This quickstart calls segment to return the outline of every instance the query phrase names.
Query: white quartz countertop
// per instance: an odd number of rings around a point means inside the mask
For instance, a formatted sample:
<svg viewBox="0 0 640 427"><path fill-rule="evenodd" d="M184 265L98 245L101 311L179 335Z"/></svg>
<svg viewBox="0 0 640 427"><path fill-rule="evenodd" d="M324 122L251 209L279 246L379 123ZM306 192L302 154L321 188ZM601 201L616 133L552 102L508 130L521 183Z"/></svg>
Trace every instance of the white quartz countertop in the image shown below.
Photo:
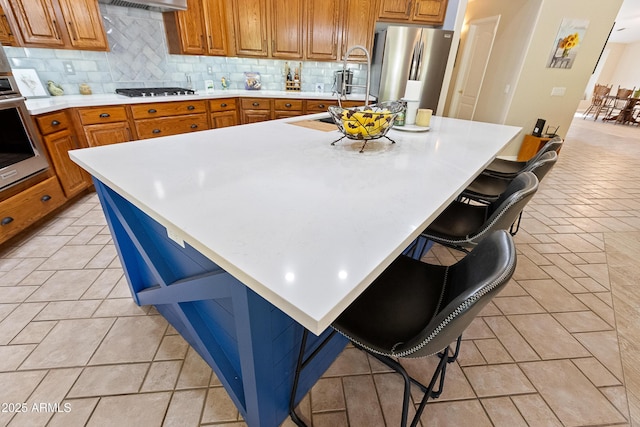
<svg viewBox="0 0 640 427"><path fill-rule="evenodd" d="M112 105L133 104L176 101L201 100L235 97L256 98L314 99L337 99L335 94L324 92L295 92L267 90L219 90L209 93L197 93L193 95L183 95L144 97L129 97L122 95L114 94L74 95L55 96L43 98L26 99L26 105L31 115L43 114L67 108L86 107ZM364 94L347 95L347 100L364 100Z"/></svg>
<svg viewBox="0 0 640 427"><path fill-rule="evenodd" d="M306 116L72 151L70 157L97 178L314 333L321 333L368 286L520 131L517 127L434 117L430 131L418 133L404 132L393 129L387 134L397 142L392 144L384 138L370 143L364 153L359 153L360 144L345 139L334 146L329 144L341 135L336 131L327 132L290 124L328 114Z"/></svg>

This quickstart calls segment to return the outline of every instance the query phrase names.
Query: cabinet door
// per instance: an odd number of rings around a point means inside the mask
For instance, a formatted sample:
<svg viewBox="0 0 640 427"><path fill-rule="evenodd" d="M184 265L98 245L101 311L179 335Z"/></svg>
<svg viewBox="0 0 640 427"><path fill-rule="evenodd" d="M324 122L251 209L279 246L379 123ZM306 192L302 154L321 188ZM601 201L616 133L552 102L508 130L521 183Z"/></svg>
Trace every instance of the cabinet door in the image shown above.
<svg viewBox="0 0 640 427"><path fill-rule="evenodd" d="M11 45L15 45L15 38L12 31L6 14L1 5L0 6L0 43L6 46Z"/></svg>
<svg viewBox="0 0 640 427"><path fill-rule="evenodd" d="M374 29L377 12L377 1L365 0L344 0L345 11L342 34L342 54L340 59L343 59L349 49L357 45L365 47L370 53L373 43ZM348 60L366 62L366 57L363 51L357 49L350 56Z"/></svg>
<svg viewBox="0 0 640 427"><path fill-rule="evenodd" d="M304 21L304 0L272 0L271 5L271 57L277 58L303 59L303 39L304 33L303 29Z"/></svg>
<svg viewBox="0 0 640 427"><path fill-rule="evenodd" d="M54 168L64 192L67 198L71 197L88 187L91 181L89 175L81 168L69 158L68 152L78 147L74 140L72 134L67 130L63 130L43 137L44 142L50 156Z"/></svg>
<svg viewBox="0 0 640 427"><path fill-rule="evenodd" d="M227 56L229 52L228 45L227 30L226 13L225 8L227 3L223 0L204 0L204 12L206 32L206 39L205 43L207 47L206 52L209 55L214 55Z"/></svg>
<svg viewBox="0 0 640 427"><path fill-rule="evenodd" d="M271 112L267 110L244 110L240 113L242 113L242 124L254 123L259 122L271 120Z"/></svg>
<svg viewBox="0 0 640 427"><path fill-rule="evenodd" d="M379 12L379 18L384 19L405 20L409 20L411 13L411 8L412 0L381 0Z"/></svg>
<svg viewBox="0 0 640 427"><path fill-rule="evenodd" d="M19 28L20 33L25 46L35 45L36 46L63 47L66 43L51 0L16 0L11 2L12 9Z"/></svg>
<svg viewBox="0 0 640 427"><path fill-rule="evenodd" d="M415 22L437 24L443 24L445 17L447 5L447 0L414 0L416 1L413 12L412 20Z"/></svg>
<svg viewBox="0 0 640 427"><path fill-rule="evenodd" d="M173 12L175 18L177 22L177 28L175 29L179 34L177 35L180 43L180 51L171 53L193 54L200 55L205 54L204 40L205 34L204 22L203 18L204 14L201 0L187 0L187 10L181 11Z"/></svg>
<svg viewBox="0 0 640 427"><path fill-rule="evenodd" d="M317 60L337 60L340 40L340 0L306 0L305 4L306 20L306 39L305 58Z"/></svg>
<svg viewBox="0 0 640 427"><path fill-rule="evenodd" d="M77 49L108 50L108 45L100 11L96 0L59 0L60 4L65 20L64 24L69 35L70 43L71 47Z"/></svg>
<svg viewBox="0 0 640 427"><path fill-rule="evenodd" d="M117 123L96 124L83 126L88 145L93 147L131 141L133 138L128 124L123 122L115 122Z"/></svg>
<svg viewBox="0 0 640 427"><path fill-rule="evenodd" d="M236 111L224 111L215 113L211 115L212 122L212 126L215 130L215 128L220 128L238 125L239 123Z"/></svg>
<svg viewBox="0 0 640 427"><path fill-rule="evenodd" d="M266 0L236 0L232 2L233 8L233 16L235 35L235 44L236 54L242 56L268 57L267 40L267 5Z"/></svg>

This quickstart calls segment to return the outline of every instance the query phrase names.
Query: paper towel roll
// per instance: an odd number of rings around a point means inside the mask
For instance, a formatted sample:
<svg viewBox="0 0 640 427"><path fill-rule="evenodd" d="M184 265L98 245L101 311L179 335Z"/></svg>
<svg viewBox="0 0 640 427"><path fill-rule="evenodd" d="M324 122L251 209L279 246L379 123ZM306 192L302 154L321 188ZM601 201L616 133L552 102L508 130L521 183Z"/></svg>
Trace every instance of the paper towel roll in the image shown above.
<svg viewBox="0 0 640 427"><path fill-rule="evenodd" d="M406 101L420 100L421 96L422 86L422 81L416 80L408 80L406 86L404 98Z"/></svg>

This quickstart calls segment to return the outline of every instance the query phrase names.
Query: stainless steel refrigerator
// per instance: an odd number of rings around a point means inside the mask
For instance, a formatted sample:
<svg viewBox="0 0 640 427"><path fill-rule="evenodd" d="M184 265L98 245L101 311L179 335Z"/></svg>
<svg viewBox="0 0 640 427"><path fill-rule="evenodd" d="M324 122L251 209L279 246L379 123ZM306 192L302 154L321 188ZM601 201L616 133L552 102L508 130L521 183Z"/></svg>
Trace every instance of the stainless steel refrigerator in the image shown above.
<svg viewBox="0 0 640 427"><path fill-rule="evenodd" d="M439 99L454 31L429 28L389 26L377 30L375 35L371 69L370 94L378 99L378 102L397 100L404 97L407 80L422 80L422 87L419 108L429 108L436 111Z"/></svg>

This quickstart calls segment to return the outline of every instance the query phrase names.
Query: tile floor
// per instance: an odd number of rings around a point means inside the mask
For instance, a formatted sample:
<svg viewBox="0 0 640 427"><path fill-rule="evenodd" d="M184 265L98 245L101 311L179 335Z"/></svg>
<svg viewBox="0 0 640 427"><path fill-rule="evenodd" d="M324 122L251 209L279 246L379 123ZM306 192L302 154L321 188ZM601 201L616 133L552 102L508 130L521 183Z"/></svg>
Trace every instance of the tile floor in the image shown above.
<svg viewBox="0 0 640 427"><path fill-rule="evenodd" d="M631 426L640 422L640 295L635 292L640 284L640 266L636 260L640 245L640 129L575 118L557 164L525 211L522 228L516 238L520 261L512 281L466 332L460 358L448 371L446 387L441 398L428 405L422 420L422 426ZM87 195L10 246L0 247L0 426L189 426L208 425L239 426L244 424L215 376L202 360L152 307L137 307L132 301L96 196ZM300 406L315 426L398 426L400 381L354 347L345 350ZM460 255L439 246L426 256L429 262L451 263ZM428 376L435 360L427 359L406 364L417 377Z"/></svg>

